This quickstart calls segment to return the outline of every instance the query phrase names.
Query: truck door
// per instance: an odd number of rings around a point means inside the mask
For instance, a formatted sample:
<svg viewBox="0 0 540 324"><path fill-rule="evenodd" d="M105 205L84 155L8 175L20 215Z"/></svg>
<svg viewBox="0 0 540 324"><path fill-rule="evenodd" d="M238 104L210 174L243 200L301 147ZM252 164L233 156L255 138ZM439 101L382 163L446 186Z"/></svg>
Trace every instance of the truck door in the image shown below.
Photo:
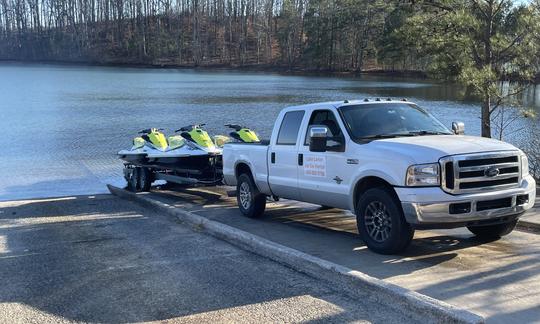
<svg viewBox="0 0 540 324"><path fill-rule="evenodd" d="M304 112L302 109L297 111L289 111L284 114L277 135L272 140L268 154L269 178L269 184L273 194L283 198L296 199L300 198L298 187L298 157L299 135L300 128L303 120Z"/></svg>
<svg viewBox="0 0 540 324"><path fill-rule="evenodd" d="M350 179L353 172L354 165L350 163L346 154L344 129L336 117L333 111L326 109L321 109L312 111L306 130L306 134L302 135L303 143L299 147L299 155L303 163L299 167L298 178L301 200L308 202L342 208L348 208L349 198ZM323 125L327 127L329 131L326 152L310 152L309 147L309 134L307 133L311 125Z"/></svg>

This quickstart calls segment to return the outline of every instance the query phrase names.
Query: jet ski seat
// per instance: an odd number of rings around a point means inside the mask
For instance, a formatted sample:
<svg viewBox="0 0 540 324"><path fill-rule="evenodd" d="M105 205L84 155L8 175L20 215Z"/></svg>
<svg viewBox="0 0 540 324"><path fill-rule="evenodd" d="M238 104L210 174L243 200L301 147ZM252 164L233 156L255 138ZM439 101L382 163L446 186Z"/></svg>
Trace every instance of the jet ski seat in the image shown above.
<svg viewBox="0 0 540 324"><path fill-rule="evenodd" d="M167 140L168 142L168 146L169 150L173 150L181 147L185 145L185 140L182 136L176 135L172 135L174 136L169 136Z"/></svg>

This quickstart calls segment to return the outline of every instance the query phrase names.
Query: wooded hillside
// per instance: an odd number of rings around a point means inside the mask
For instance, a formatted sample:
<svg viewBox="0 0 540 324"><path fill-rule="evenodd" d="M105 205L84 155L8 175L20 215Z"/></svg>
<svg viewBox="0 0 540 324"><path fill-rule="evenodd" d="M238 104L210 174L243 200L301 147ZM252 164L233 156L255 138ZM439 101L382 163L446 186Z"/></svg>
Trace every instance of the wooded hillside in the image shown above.
<svg viewBox="0 0 540 324"><path fill-rule="evenodd" d="M312 70L357 71L374 68L388 70L426 70L433 61L431 54L418 46L416 40L404 38L403 26L416 14L429 7L431 16L457 6L454 0L426 0L422 1L378 0L0 0L0 59L110 63L203 66L215 65L232 66L265 65ZM461 0L465 8L474 8L477 2L505 3L507 9L512 0Z"/></svg>
<svg viewBox="0 0 540 324"><path fill-rule="evenodd" d="M400 50L399 45L387 43L392 26L398 24L403 15L397 5L379 0L344 0L336 1L314 0L0 0L0 59L78 61L109 63L176 64L181 65L272 65L327 70L359 70L367 66L416 69L423 67L409 56L394 55L393 51Z"/></svg>

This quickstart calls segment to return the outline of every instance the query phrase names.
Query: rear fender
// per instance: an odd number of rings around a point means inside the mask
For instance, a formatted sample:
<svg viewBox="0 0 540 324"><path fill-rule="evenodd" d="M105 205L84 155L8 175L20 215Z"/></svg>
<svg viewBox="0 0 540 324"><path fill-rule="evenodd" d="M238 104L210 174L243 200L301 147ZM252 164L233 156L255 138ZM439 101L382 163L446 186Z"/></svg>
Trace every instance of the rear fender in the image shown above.
<svg viewBox="0 0 540 324"><path fill-rule="evenodd" d="M266 173L261 173L256 171L256 168L252 164L252 163L246 160L238 160L235 165L235 186L236 184L236 180L240 174L239 170L245 169L243 171L249 170L249 173L253 180L258 190L262 193L268 195L272 194L270 188L268 184L268 179ZM243 169L242 166L246 166Z"/></svg>

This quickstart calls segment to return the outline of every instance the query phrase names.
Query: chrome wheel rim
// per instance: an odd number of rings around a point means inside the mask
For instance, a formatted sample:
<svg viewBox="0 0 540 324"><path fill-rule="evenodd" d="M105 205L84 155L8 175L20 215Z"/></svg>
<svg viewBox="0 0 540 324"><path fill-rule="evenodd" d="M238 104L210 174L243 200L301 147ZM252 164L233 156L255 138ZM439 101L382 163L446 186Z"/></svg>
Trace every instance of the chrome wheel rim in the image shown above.
<svg viewBox="0 0 540 324"><path fill-rule="evenodd" d="M367 205L364 215L365 225L368 234L371 238L377 242L381 243L387 240L390 235L392 226L391 218L386 207L382 202L378 201L373 201Z"/></svg>
<svg viewBox="0 0 540 324"><path fill-rule="evenodd" d="M242 208L246 210L250 208L251 202L251 193L249 184L245 182L242 182L240 186L240 190L239 194L240 202L242 206Z"/></svg>

